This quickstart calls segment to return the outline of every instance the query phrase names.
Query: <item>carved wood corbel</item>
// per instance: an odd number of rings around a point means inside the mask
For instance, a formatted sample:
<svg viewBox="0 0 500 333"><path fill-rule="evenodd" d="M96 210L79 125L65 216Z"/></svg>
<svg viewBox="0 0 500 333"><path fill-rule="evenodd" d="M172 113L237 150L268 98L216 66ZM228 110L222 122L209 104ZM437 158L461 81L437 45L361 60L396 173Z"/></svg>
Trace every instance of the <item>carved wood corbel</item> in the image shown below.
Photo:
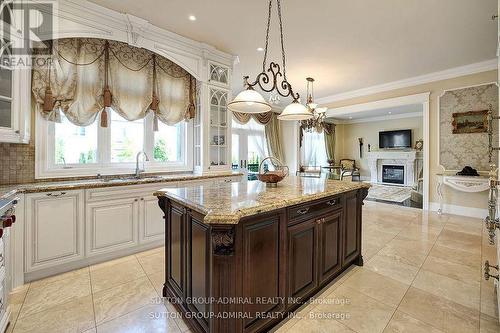
<svg viewBox="0 0 500 333"><path fill-rule="evenodd" d="M229 256L233 255L234 253L235 234L234 227L220 229L218 228L211 230L211 236L213 252L214 255Z"/></svg>

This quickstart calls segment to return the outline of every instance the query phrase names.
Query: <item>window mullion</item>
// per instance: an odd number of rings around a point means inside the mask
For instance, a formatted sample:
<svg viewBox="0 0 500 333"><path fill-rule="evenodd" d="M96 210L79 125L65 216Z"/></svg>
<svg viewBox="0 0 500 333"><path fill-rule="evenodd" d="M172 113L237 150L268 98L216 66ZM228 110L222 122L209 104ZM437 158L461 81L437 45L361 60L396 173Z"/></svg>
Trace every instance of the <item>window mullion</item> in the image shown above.
<svg viewBox="0 0 500 333"><path fill-rule="evenodd" d="M144 122L144 145L143 149L144 151L148 156L150 160L150 162L154 162L153 150L154 142L153 120L153 116L151 112L145 117Z"/></svg>
<svg viewBox="0 0 500 333"><path fill-rule="evenodd" d="M110 163L110 152L111 148L110 145L111 125L111 121L108 122L108 127L103 127L99 126L98 135L98 147L99 161L99 165L102 167ZM108 111L108 118L110 115L110 111Z"/></svg>

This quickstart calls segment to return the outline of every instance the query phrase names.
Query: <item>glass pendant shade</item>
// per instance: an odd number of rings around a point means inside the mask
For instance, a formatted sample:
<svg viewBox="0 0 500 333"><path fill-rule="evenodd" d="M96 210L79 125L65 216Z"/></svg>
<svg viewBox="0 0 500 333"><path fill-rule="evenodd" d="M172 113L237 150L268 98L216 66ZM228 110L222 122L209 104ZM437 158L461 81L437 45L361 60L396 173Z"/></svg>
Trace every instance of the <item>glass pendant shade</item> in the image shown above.
<svg viewBox="0 0 500 333"><path fill-rule="evenodd" d="M313 116L312 112L305 106L300 103L296 101L294 101L284 109L282 113L276 117L280 120L287 120L294 121L307 120L312 118Z"/></svg>
<svg viewBox="0 0 500 333"><path fill-rule="evenodd" d="M250 87L249 89L244 90L237 95L232 102L228 103L228 109L234 112L243 113L261 113L268 112L272 110L272 108L269 103L266 102L262 95Z"/></svg>

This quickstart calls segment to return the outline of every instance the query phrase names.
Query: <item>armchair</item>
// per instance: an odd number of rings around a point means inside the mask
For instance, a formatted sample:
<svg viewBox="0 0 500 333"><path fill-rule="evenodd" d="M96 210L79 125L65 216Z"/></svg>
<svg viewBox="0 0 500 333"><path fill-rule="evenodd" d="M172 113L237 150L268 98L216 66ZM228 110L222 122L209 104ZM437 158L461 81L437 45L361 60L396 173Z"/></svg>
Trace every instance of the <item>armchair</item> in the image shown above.
<svg viewBox="0 0 500 333"><path fill-rule="evenodd" d="M344 180L345 177L351 177L352 182L353 181L360 181L360 175L359 168L356 167L356 163L355 160L349 159L341 159L339 163L340 171L340 180Z"/></svg>

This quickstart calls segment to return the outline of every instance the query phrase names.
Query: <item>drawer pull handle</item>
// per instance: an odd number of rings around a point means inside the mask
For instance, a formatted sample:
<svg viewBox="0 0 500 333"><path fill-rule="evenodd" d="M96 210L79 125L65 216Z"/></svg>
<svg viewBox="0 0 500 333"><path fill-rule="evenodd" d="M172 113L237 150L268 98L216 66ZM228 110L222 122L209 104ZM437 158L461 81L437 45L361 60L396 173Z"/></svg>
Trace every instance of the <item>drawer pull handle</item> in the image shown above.
<svg viewBox="0 0 500 333"><path fill-rule="evenodd" d="M298 210L297 211L297 212L299 215L303 215L307 213L308 213L309 209L310 208L303 208Z"/></svg>
<svg viewBox="0 0 500 333"><path fill-rule="evenodd" d="M332 200L325 202L328 204L326 205L333 206L337 204L337 200L335 199L333 200Z"/></svg>
<svg viewBox="0 0 500 333"><path fill-rule="evenodd" d="M66 194L66 192L60 192L59 194L47 193L46 196L53 197L58 197L62 196Z"/></svg>
<svg viewBox="0 0 500 333"><path fill-rule="evenodd" d="M316 221L316 222L318 225L323 223L327 220L325 218L321 218Z"/></svg>

